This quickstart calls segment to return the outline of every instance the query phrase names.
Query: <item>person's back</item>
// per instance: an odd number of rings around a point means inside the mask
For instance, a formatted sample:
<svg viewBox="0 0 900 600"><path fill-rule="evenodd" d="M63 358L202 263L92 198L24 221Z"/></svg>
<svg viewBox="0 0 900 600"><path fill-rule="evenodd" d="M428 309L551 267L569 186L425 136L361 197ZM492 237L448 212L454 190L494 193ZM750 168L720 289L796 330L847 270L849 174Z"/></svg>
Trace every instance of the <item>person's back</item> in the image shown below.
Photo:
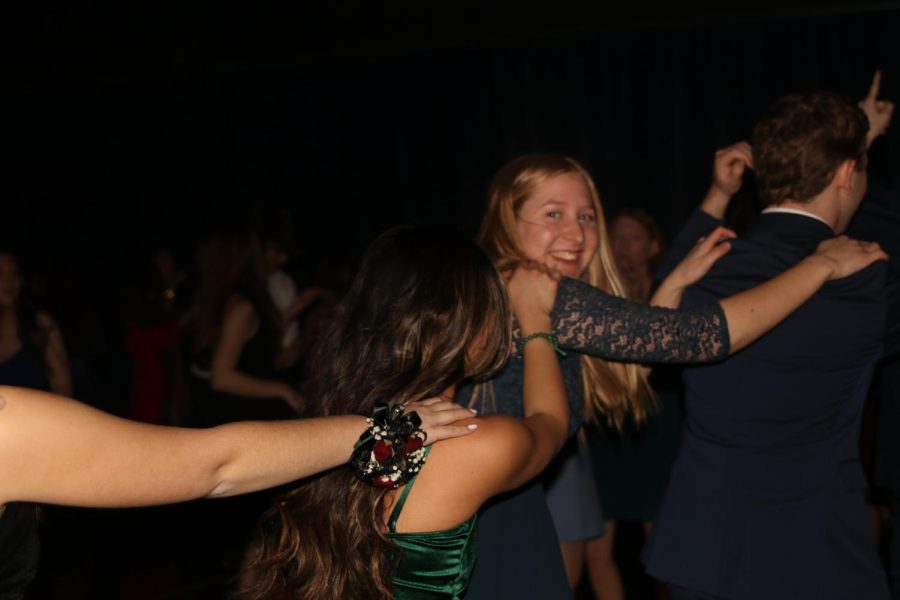
<svg viewBox="0 0 900 600"><path fill-rule="evenodd" d="M867 527L862 493L866 486L857 448L860 415L876 361L882 356L887 322L886 265L881 262L843 280L831 282L768 334L724 362L685 370L687 415L682 446L658 522L644 556L649 574L686 590L730 599L831 598L888 598L885 577ZM855 108L825 93L783 99L757 129L757 167L763 193L767 182L778 180L781 194L701 281L687 291L681 304L688 307L728 296L781 273L814 251L819 243L846 229L866 186L851 149L864 142L865 127L853 122ZM848 138L830 168L819 169L820 186L801 179L786 187L789 176L774 177L771 153L777 153L778 128L788 124L788 137L804 127L828 128L827 111L835 112L838 123L824 135ZM802 159L794 146L787 148L776 167ZM815 169L805 168L791 172L808 174ZM813 114L815 119L804 121L804 112Z"/></svg>
<svg viewBox="0 0 900 600"><path fill-rule="evenodd" d="M505 362L511 343L510 313L504 287L494 266L470 240L440 232L397 229L382 236L368 251L359 275L343 303L320 356L315 391L318 415L371 412L370 428L355 447L349 469L337 469L281 496L262 524L262 533L248 561L242 592L243 598L397 598L401 600L458 598L466 587L475 559L474 536L477 510L487 498L522 485L539 474L564 442L569 415L561 375L549 332L555 284L546 274L517 272L510 281L510 294L524 338L520 348L525 361L524 419L499 416L476 420L468 445L449 444L425 451L421 434L396 405L388 410L384 400L403 402L439 395L450 399L461 380L486 378Z"/></svg>
<svg viewBox="0 0 900 600"><path fill-rule="evenodd" d="M724 446L762 450L773 448L809 446L833 439L835 435L853 424L839 421L849 401L855 414L857 407L850 399L861 391L865 393L868 368L882 353L886 312L884 289L886 263L880 262L848 278L829 283L761 340L724 362L686 370L684 379L691 392L690 434ZM732 249L703 280L685 294L683 306L699 305L742 291L782 272L813 251L818 243L834 234L825 224L801 215L763 214L741 240L732 241Z"/></svg>
<svg viewBox="0 0 900 600"><path fill-rule="evenodd" d="M885 312L883 293L884 263L879 263L849 278L830 283L768 335L724 362L685 370L687 416L681 449L647 558L650 574L692 589L708 590L708 580L717 581L711 592L730 598L843 598L842 583L857 591L867 584L880 591L884 580L872 541L855 539L868 534L860 491L866 486L858 455L857 443L859 419L875 361L882 350ZM743 240L734 241L732 249L700 283L686 293L683 305L697 305L744 290L783 271L803 256L799 239L786 240L798 227L824 239L831 234L824 225L801 215L763 215ZM677 564L667 559L673 551L680 555ZM777 248L779 234L789 243Z"/></svg>

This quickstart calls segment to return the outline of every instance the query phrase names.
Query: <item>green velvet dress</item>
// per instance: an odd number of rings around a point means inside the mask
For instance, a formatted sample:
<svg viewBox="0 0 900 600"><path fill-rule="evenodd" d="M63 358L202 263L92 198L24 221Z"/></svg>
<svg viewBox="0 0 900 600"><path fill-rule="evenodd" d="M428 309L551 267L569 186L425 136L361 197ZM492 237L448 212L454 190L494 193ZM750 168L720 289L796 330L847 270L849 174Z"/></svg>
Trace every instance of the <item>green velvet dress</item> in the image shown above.
<svg viewBox="0 0 900 600"><path fill-rule="evenodd" d="M460 598L468 583L476 558L475 538L477 514L453 528L432 532L396 533L396 524L410 490L415 482L414 477L404 488L390 516L388 537L402 551L402 557L393 579L396 600L451 600Z"/></svg>

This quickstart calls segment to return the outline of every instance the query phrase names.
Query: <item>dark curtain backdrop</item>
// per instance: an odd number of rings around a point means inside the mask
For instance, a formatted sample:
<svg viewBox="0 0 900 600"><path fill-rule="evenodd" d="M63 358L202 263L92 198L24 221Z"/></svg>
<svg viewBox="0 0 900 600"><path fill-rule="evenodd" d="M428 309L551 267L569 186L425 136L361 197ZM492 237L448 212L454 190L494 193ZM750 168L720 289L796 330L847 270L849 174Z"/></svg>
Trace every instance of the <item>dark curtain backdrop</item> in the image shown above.
<svg viewBox="0 0 900 600"><path fill-rule="evenodd" d="M83 283L102 291L121 279L134 250L162 240L187 257L194 241L212 226L262 204L286 205L294 215L301 255L314 262L330 256L353 257L383 228L404 221L438 222L475 230L490 176L506 160L523 152L561 152L582 160L597 179L608 213L624 206L647 206L672 235L706 189L714 149L748 137L753 123L772 100L789 91L820 86L861 98L876 67L884 69L884 95L900 100L900 11L793 20L528 41L365 58L240 66L168 77L136 77L124 72L120 83L46 86L42 90L11 89L4 142L11 151L1 186L5 206L0 243L25 251L37 269L78 273ZM899 179L900 141L895 135L877 144L872 168L881 179Z"/></svg>

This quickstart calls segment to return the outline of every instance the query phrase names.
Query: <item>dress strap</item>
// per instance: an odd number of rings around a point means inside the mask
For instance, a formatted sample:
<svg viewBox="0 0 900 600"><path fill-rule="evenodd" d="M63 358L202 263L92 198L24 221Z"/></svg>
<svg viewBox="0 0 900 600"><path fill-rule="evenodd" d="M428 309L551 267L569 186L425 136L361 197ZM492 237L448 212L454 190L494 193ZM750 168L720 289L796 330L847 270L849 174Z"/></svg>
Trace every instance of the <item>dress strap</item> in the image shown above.
<svg viewBox="0 0 900 600"><path fill-rule="evenodd" d="M418 476L417 474L416 476L409 480L401 492L400 496L396 502L393 509L388 522L389 532L395 532L396 528L396 524L409 493ZM431 448L430 445L425 448L425 452L423 458L423 466L425 460L430 452Z"/></svg>

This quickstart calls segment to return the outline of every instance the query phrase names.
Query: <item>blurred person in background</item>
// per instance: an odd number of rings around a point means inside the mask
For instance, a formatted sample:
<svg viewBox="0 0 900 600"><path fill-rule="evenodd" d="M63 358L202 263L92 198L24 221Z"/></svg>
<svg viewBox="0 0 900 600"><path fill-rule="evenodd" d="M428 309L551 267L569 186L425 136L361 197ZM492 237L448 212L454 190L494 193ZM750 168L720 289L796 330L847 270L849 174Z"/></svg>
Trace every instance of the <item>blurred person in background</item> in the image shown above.
<svg viewBox="0 0 900 600"><path fill-rule="evenodd" d="M62 335L53 317L47 313L36 308L27 296L24 289L24 280L18 260L11 252L0 250L0 385L12 385L49 391L66 396L71 396L73 391L68 361Z"/></svg>

